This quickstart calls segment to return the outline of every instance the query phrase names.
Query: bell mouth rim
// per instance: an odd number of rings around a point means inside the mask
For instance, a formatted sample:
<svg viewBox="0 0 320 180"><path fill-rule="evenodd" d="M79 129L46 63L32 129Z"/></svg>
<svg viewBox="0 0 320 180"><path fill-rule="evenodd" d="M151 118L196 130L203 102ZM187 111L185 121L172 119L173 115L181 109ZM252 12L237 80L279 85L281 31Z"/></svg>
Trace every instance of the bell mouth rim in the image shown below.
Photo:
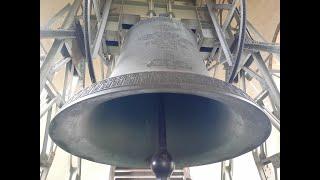
<svg viewBox="0 0 320 180"><path fill-rule="evenodd" d="M154 93L173 93L194 95L218 101L225 104L221 99L227 98L243 102L248 105L250 109L256 109L257 113L260 109L260 114L266 116L260 119L268 119L267 124L270 127L267 127L268 131L261 139L263 139L262 143L271 135L271 124L268 116L261 107L260 107L246 94L236 87L226 82L206 76L191 73L173 72L167 72L144 72L128 74L109 78L92 85L80 91L73 97L60 109L50 125L49 134L52 139L61 147L60 141L50 135L56 119L61 115L63 111L73 106L81 104L85 100L93 101L97 98L103 98L106 102L121 97L143 94ZM143 79L147 77L156 77L161 81L130 81L133 83L126 84L121 80L121 76L126 77L131 76ZM80 155L85 159L95 162L106 164L103 160L93 159L91 157L78 153L74 155ZM179 77L185 77L185 81L178 83L179 78L174 79L160 80L162 77L173 77L173 74ZM260 145L260 144L245 149L232 157L233 158L248 152ZM220 162L221 160L218 161L192 164L192 166L197 166ZM204 83L191 83L202 78ZM63 147L64 150L71 153L70 147ZM182 167L185 165L177 164L177 167ZM116 164L110 163L110 165L118 165ZM106 84L110 84L107 86L102 86ZM225 88L223 92L221 88Z"/></svg>

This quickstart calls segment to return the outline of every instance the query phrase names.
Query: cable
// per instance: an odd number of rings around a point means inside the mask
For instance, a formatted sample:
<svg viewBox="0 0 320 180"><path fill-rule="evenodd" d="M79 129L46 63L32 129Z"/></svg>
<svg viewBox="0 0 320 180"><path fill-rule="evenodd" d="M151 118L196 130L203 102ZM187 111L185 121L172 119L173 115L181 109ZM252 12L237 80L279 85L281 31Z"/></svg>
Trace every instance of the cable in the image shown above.
<svg viewBox="0 0 320 180"><path fill-rule="evenodd" d="M88 62L88 67L89 73L91 80L92 83L96 83L96 80L93 66L91 53L90 50L89 33L89 29L90 23L89 25L90 19L90 0L84 0L84 13L83 11L84 19L84 32L85 50L86 58Z"/></svg>

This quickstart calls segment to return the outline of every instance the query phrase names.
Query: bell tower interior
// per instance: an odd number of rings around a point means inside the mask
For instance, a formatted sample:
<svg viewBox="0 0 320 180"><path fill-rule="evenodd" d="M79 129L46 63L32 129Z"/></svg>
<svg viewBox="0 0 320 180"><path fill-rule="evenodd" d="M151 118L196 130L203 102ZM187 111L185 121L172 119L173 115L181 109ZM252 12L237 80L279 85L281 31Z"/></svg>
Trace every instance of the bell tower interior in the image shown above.
<svg viewBox="0 0 320 180"><path fill-rule="evenodd" d="M113 180L168 179L164 174L169 174L169 179L198 180L218 179L278 180L280 172L280 2L276 0L54 0L40 0L40 176L41 180L73 179L77 180L106 179Z"/></svg>

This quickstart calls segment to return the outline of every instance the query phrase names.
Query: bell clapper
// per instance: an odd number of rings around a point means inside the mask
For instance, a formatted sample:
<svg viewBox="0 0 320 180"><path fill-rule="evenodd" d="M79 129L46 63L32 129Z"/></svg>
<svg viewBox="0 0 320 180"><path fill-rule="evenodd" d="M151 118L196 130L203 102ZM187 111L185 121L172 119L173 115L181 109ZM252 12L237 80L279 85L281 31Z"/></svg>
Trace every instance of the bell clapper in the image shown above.
<svg viewBox="0 0 320 180"><path fill-rule="evenodd" d="M173 171L175 167L175 165L173 161L171 156L167 150L166 137L166 127L164 114L164 98L162 94L159 94L159 104L158 125L158 136L159 136L158 140L159 146L158 152L154 154L151 160L151 168L155 175L157 179L158 180L166 180L169 178Z"/></svg>

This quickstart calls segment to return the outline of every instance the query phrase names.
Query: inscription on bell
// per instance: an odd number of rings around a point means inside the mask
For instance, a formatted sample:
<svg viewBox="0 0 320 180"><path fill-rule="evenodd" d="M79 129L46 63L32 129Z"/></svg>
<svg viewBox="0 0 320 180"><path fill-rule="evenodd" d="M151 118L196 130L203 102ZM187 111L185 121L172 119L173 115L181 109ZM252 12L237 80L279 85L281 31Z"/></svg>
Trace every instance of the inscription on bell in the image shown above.
<svg viewBox="0 0 320 180"><path fill-rule="evenodd" d="M190 50L191 47L194 47L194 44L188 40L179 36L179 34L170 32L157 32L153 33L150 33L142 36L138 38L138 40L145 41L146 41L145 44L146 47L154 46L158 48L164 49L168 49L177 50L178 48L186 50Z"/></svg>
<svg viewBox="0 0 320 180"><path fill-rule="evenodd" d="M173 24L156 24L158 25L154 25L153 28L156 29L160 29L158 30L163 31L169 32L172 31L170 32L175 31L179 31L180 29L180 28L173 26L171 25Z"/></svg>
<svg viewBox="0 0 320 180"><path fill-rule="evenodd" d="M147 65L147 67L164 67L170 69L179 69L192 70L192 68L186 61L176 60L175 60L173 55L169 54L166 54L167 57L154 59L150 61Z"/></svg>

